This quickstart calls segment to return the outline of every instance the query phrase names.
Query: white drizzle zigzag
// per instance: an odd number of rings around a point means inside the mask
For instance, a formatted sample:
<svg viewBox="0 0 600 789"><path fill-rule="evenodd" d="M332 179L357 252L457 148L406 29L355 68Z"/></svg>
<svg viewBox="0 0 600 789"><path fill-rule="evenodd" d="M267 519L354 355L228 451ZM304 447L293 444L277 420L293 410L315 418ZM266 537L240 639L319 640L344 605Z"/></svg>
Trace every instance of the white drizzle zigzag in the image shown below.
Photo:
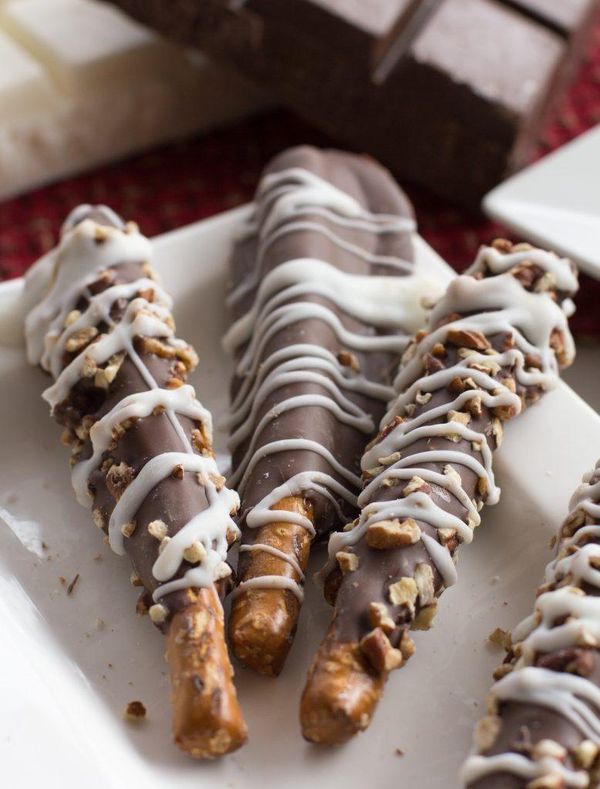
<svg viewBox="0 0 600 789"><path fill-rule="evenodd" d="M582 523L582 515L595 522L579 526L571 537L565 536L560 539L556 557L547 565L544 583L556 587L537 596L535 611L514 629L512 639L519 656L512 671L493 685L491 695L501 701L514 701L542 706L554 710L572 723L584 737L600 748L600 689L589 679L568 673L553 671L533 665L537 655L577 646L600 646L600 596L586 594L581 587L584 582L600 592L600 573L591 562L600 560L600 461L594 470L586 475L571 500L570 511L565 523ZM461 775L466 784L488 775L500 771L532 779L555 774L562 777L567 787L589 787L589 776L586 771L569 769L556 759L544 763L515 753L507 753L500 756L471 755L466 761Z"/></svg>
<svg viewBox="0 0 600 789"><path fill-rule="evenodd" d="M335 554L360 541L372 524L391 518L412 518L426 522L436 529L454 529L460 542L471 542L473 530L481 520L474 505L456 494L460 484L455 466L467 466L488 484L486 503L495 504L501 493L495 482L487 436L455 421L428 424L461 409L472 397L479 397L486 407L510 406L519 414L521 403L520 397L489 373L472 368L473 364L514 368L517 383L548 389L556 384L558 365L550 342L553 329L559 329L565 339L567 357L572 358L574 350L564 310L545 293L529 293L508 271L527 259L536 263L562 292L573 293L578 285L568 261L545 251L534 249L504 254L492 247L483 247L468 274L456 278L430 315L430 326L435 327L445 316L455 313L467 316L435 328L419 342L415 356L401 367L395 381L397 395L380 425L383 430L397 415L409 416L364 453L362 471L378 471L357 500L362 511L356 526L349 531L333 533L329 543L329 560L321 575L325 577L335 565ZM444 345L450 330L477 331L488 337L505 331L514 337L514 348L505 352L475 353L447 368L423 375L423 359L438 342ZM458 498L468 511L468 524L451 515L427 496L415 491L397 501L373 501L387 478L406 479L417 476L429 481L431 474L421 464L442 463L446 474L437 474L434 483ZM471 378L478 387L461 393L454 399L410 418L417 398L446 388L454 378ZM483 464L473 455L441 448L410 455L410 447L419 439L430 436L451 437L456 434L480 448ZM456 581L456 571L450 551L423 532L421 537L447 587ZM531 352L541 359L541 369L525 369L525 356ZM494 276L477 279L470 275L490 270ZM390 464L389 457L398 457Z"/></svg>
<svg viewBox="0 0 600 789"><path fill-rule="evenodd" d="M301 298L322 296L348 315L376 327L383 326L410 332L420 327L426 319L421 297L438 290L434 284L416 276L365 276L346 274L324 261L304 258L286 261L274 268L261 280L264 255L273 243L285 235L300 231L320 232L338 247L372 264L385 265L404 273L410 272L412 264L397 257L376 255L342 239L325 224L298 218L303 214L325 217L334 226L365 230L375 234L408 233L414 229L414 220L403 217L373 214L363 209L355 199L314 174L296 167L264 177L257 192L257 208L242 236L258 238L258 247L253 274L230 293L227 301L233 305L257 287L253 306L228 330L223 343L229 353L247 344L237 364L236 373L242 383L233 401L228 425L231 431L229 446L232 451L251 436L245 455L228 481L243 493L251 473L261 458L278 452L304 450L317 452L344 481L343 485L330 474L309 471L297 474L262 499L245 519L249 529L280 521L302 525L312 536L315 530L308 517L272 508L283 498L312 491L327 498L342 518L338 498L354 506L361 479L338 462L326 448L315 442L301 439L275 441L256 449L261 433L272 420L293 409L316 406L330 410L336 419L368 435L374 428L371 416L350 400L343 392L356 392L387 403L394 390L343 367L333 354L316 344L300 343L280 349L262 360L263 349L279 331L297 322L315 318L329 325L344 347L365 352L389 351L400 354L407 342L406 335L367 336L346 330L333 309ZM266 413L257 426L255 418L266 398L279 388L296 383L319 384L324 394L308 394L287 398ZM288 587L301 599L302 589L295 581L265 576L245 582L239 587ZM257 542L244 550L263 550L273 553L269 546ZM296 560L278 552L298 572Z"/></svg>
<svg viewBox="0 0 600 789"><path fill-rule="evenodd" d="M174 338L170 322L171 299L154 280L142 276L134 282L110 287L94 296L87 290L104 268L127 262L145 263L152 258L151 244L133 227L125 226L106 206L98 209L115 227L100 225L85 217L91 206L81 206L73 211L63 227L61 242L53 254L44 258L28 277L29 291L40 301L29 314L25 325L29 359L52 373L56 382L42 394L53 409L67 398L82 374L88 359L101 366L117 353L126 352L149 389L125 397L91 428L92 457L75 464L73 471L73 484L79 503L91 507L93 500L88 487L89 476L99 465L112 440L114 428L128 419L148 417L157 407L163 408L183 447L183 452L163 453L149 460L126 489L113 510L109 525L109 539L112 550L121 555L124 551L122 527L133 519L147 495L179 465L197 474L206 494L209 506L193 518L165 544L153 567L154 578L160 582L154 593L155 601L172 591L189 587L209 587L229 570L225 563L228 547L227 534L239 536L239 531L231 516L239 506L238 494L224 486L218 491L213 480L220 476L214 457L197 455L177 416L185 416L197 422L210 440L212 429L210 413L196 400L193 387L186 385L174 390L161 388L135 349L135 337L159 337L175 347L182 342ZM66 342L76 331L105 324L109 331L98 336L61 370ZM202 542L206 555L198 564L188 569L181 578L173 580L184 559L184 551L196 541ZM88 302L85 311L66 329L64 321L83 296ZM121 320L116 322L111 319L111 308L118 299L130 299ZM153 303L136 294L152 290Z"/></svg>
<svg viewBox="0 0 600 789"><path fill-rule="evenodd" d="M290 168L284 171L263 177L257 192L255 213L239 234L239 240L256 236L259 242L253 272L247 280L239 283L228 295L227 304L233 305L258 286L262 273L262 265L265 254L272 245L283 236L293 232L307 231L320 233L341 249L345 250L370 263L391 267L403 273L411 273L412 263L395 256L376 255L341 238L326 225L306 220L289 221L295 215L308 214L325 218L328 222L341 227L366 230L371 233L384 234L411 232L417 228L412 218L389 215L376 215L366 211L350 196L316 175L301 168Z"/></svg>

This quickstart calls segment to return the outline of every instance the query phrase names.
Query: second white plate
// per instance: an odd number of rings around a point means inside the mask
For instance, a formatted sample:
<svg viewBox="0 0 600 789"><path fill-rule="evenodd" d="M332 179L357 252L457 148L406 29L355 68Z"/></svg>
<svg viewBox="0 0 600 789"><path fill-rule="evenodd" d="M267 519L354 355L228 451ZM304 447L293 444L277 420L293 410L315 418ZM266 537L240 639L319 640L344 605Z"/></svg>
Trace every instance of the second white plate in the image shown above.
<svg viewBox="0 0 600 789"><path fill-rule="evenodd" d="M588 274L600 280L600 125L507 180L489 193L484 199L483 208L492 218L502 223L526 239L570 257Z"/></svg>

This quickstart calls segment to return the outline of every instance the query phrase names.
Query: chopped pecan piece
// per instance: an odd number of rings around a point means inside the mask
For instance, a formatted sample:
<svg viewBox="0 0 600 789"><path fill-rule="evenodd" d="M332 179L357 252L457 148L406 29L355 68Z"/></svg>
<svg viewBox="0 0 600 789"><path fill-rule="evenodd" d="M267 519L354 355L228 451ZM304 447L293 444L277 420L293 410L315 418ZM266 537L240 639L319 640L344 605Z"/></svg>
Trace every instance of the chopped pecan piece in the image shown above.
<svg viewBox="0 0 600 789"><path fill-rule="evenodd" d="M483 351L492 346L487 338L480 331L455 328L450 328L447 334L447 342L458 347L463 347L479 351Z"/></svg>
<svg viewBox="0 0 600 789"><path fill-rule="evenodd" d="M402 521L398 519L380 521L369 526L366 535L366 541L369 547L380 550L384 550L401 547L414 544L419 541L421 534L420 528L414 519L408 518Z"/></svg>
<svg viewBox="0 0 600 789"><path fill-rule="evenodd" d="M360 642L360 647L363 653L375 670L379 672L389 672L401 666L403 662L402 652L398 649L392 647L388 638L382 629L378 627L368 633Z"/></svg>

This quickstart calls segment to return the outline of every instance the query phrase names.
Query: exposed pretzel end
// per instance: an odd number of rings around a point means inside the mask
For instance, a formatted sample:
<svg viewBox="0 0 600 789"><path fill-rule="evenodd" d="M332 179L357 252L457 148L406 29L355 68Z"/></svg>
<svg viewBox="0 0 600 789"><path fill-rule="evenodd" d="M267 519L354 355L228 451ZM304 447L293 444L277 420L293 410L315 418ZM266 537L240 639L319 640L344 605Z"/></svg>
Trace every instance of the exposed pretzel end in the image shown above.
<svg viewBox="0 0 600 789"><path fill-rule="evenodd" d="M325 745L336 745L344 743L369 726L387 678L387 673L376 674L367 664L358 643L336 643L331 630L311 666L301 702L300 713L302 731L304 738L314 743Z"/></svg>
<svg viewBox="0 0 600 789"><path fill-rule="evenodd" d="M270 586L265 580L265 588L259 585L239 592L233 603L229 625L229 635L234 653L246 666L263 675L276 676L281 672L294 638L301 606L299 598L289 589ZM268 546L288 556L304 571L307 565L312 535L301 525L283 522L268 524L258 530L255 543ZM242 582L265 576L272 576L297 582L301 580L295 567L286 560L263 550L249 552L241 577ZM293 512L312 520L312 506L301 497L288 497L279 502L273 509Z"/></svg>
<svg viewBox="0 0 600 789"><path fill-rule="evenodd" d="M247 729L240 710L233 681L233 671L225 643L222 607L215 589L203 589L192 593L193 598L185 608L174 615L167 636L166 657L171 676L173 716L173 738L179 748L196 759L214 759L238 749L247 740Z"/></svg>
<svg viewBox="0 0 600 789"><path fill-rule="evenodd" d="M294 638L300 607L299 602L292 592L278 589L258 589L240 593L232 613L229 630L233 650L237 658L247 667L266 676L277 676L281 672Z"/></svg>

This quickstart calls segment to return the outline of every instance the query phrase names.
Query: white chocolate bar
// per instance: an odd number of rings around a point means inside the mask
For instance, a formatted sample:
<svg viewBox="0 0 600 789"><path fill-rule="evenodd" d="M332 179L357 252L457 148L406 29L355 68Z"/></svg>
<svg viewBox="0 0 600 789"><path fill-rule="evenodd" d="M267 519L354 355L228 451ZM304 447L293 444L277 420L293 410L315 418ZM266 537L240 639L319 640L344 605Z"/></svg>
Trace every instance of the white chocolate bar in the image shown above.
<svg viewBox="0 0 600 789"><path fill-rule="evenodd" d="M5 120L20 115L31 118L41 111L52 109L53 91L50 79L39 64L28 56L25 52L6 36L0 33L0 123L4 124Z"/></svg>
<svg viewBox="0 0 600 789"><path fill-rule="evenodd" d="M213 64L201 55L176 47L108 5L92 0L0 0L0 200L39 185L157 145L204 131L246 115L266 105L264 94L232 73Z"/></svg>

